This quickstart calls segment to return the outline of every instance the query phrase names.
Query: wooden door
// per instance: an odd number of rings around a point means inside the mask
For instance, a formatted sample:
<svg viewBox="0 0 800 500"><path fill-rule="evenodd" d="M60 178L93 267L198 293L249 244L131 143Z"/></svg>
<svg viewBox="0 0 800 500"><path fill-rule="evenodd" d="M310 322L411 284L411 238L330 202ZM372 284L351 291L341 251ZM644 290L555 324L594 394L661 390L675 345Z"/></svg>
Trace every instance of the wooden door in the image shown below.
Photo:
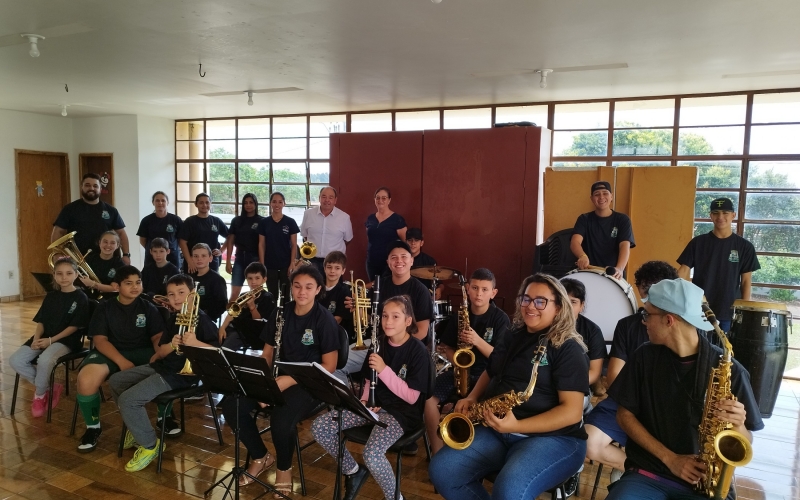
<svg viewBox="0 0 800 500"><path fill-rule="evenodd" d="M80 153L79 157L80 173L81 177L88 172L97 173L101 178L101 191L100 200L113 206L114 204L114 182L113 153Z"/></svg>
<svg viewBox="0 0 800 500"><path fill-rule="evenodd" d="M43 295L45 291L32 276L30 272L51 272L46 258L49 254L47 247L50 243L53 224L63 206L69 202L69 161L66 153L54 153L16 150L17 215L20 293L23 298L32 296Z"/></svg>

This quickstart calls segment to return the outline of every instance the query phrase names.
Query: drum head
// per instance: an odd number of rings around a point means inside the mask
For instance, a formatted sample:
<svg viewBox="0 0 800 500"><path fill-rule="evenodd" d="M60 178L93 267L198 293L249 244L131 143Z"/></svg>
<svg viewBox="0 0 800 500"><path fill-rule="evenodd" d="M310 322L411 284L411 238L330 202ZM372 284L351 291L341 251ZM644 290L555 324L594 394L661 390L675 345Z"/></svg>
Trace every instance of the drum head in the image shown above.
<svg viewBox="0 0 800 500"><path fill-rule="evenodd" d="M583 314L599 326L608 345L613 339L614 331L619 320L636 312L637 306L631 285L623 280L618 280L593 271L576 270L569 273L565 277L575 279L582 282L586 288L586 295L585 308Z"/></svg>

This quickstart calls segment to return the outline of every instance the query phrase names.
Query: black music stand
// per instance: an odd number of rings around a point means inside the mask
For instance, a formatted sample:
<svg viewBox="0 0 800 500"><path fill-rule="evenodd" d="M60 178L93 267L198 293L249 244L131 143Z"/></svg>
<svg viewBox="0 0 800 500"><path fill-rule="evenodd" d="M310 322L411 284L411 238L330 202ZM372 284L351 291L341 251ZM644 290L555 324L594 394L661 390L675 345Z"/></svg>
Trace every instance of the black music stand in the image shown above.
<svg viewBox="0 0 800 500"><path fill-rule="evenodd" d="M344 443L342 424L342 411L348 410L376 425L383 427L387 426L354 395L350 387L334 376L318 363L291 363L279 361L275 363L280 367L281 373L291 376L312 396L334 407L337 414L339 446L337 460L337 473L334 491L333 500L341 499L341 484Z"/></svg>
<svg viewBox="0 0 800 500"><path fill-rule="evenodd" d="M201 380L206 390L236 397L237 423L234 427L235 443L235 466L231 471L204 492L206 498L213 489L229 480L225 488L223 500L231 494L232 486L235 492L231 495L234 500L239 500L239 477L246 476L261 485L268 492L276 493L288 500L290 499L279 492L272 486L249 474L245 468L239 466L240 460L239 452L240 438L238 424L240 398L244 396L273 405L281 405L285 403L281 392L272 375L272 371L264 358L255 356L250 356L223 349L202 347L183 346L182 350L192 365L192 370Z"/></svg>

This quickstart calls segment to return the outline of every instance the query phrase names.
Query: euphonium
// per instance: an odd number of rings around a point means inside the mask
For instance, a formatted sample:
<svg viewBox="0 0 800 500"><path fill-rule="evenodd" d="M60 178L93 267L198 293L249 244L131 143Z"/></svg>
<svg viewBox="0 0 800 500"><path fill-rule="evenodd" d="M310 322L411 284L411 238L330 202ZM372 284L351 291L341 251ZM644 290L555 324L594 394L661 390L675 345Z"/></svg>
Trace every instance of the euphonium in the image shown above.
<svg viewBox="0 0 800 500"><path fill-rule="evenodd" d="M266 284L262 284L262 286L247 292L239 296L235 302L231 304L227 311L228 315L235 318L240 315L245 305L251 298L256 299L265 291L267 290Z"/></svg>
<svg viewBox="0 0 800 500"><path fill-rule="evenodd" d="M311 263L309 259L314 258L317 253L317 248L315 244L309 241L306 241L300 246L299 251L300 257L297 261L296 264L310 265Z"/></svg>
<svg viewBox="0 0 800 500"><path fill-rule="evenodd" d="M85 258L91 253L91 249L83 255L80 250L74 242L74 237L77 231L73 231L61 237L49 245L47 249L51 251L48 257L48 262L51 269L54 269L56 258L59 255L64 255L70 258L75 262L79 276L90 279L95 282L100 283L99 279L88 264L86 263ZM96 297L98 299L102 298L102 294L98 293Z"/></svg>
<svg viewBox="0 0 800 500"><path fill-rule="evenodd" d="M199 320L200 310L200 298L199 294L195 292L191 292L186 298L185 302L181 305L181 310L177 313L175 323L179 326L178 335L182 337L187 332L194 332ZM182 369L178 374L185 375L194 375L191 365L191 362L187 359ZM179 347L174 351L179 355L183 355Z"/></svg>
<svg viewBox="0 0 800 500"><path fill-rule="evenodd" d="M731 428L731 424L719 418L715 414L717 404L724 400L736 400L731 391L732 347L725 333L719 328L717 320L704 298L702 306L704 313L711 324L722 345L723 351L719 364L711 370L706 393L702 419L699 428L699 447L698 460L705 464L707 469L705 478L696 484L695 489L711 498L722 500L727 497L732 481L734 468L748 464L752 458L752 446L747 437Z"/></svg>
<svg viewBox="0 0 800 500"><path fill-rule="evenodd" d="M470 325L467 295L464 281L462 276L461 280L462 296L462 303L459 309L458 316L458 334L459 336L458 349L453 356L454 376L456 389L460 397L466 397L469 392L469 387L470 369L475 362L475 355L472 350L473 346L470 342L461 342L460 337L462 333L469 329Z"/></svg>
<svg viewBox="0 0 800 500"><path fill-rule="evenodd" d="M353 314L354 328L356 335L356 343L351 350L363 350L367 348L363 341L363 336L369 323L369 318L370 302L367 296L366 285L362 279L354 280L354 274L351 270L351 279L350 284L352 293L353 307Z"/></svg>
<svg viewBox="0 0 800 500"><path fill-rule="evenodd" d="M486 425L484 414L487 410L499 418L503 418L511 410L527 401L533 394L537 379L540 362L546 354L546 339L540 343L534 356L531 377L528 385L524 392L511 391L472 405L465 414L453 412L445 416L439 425L440 433L444 443L452 448L460 450L465 449L470 446L474 438L474 425L479 424Z"/></svg>

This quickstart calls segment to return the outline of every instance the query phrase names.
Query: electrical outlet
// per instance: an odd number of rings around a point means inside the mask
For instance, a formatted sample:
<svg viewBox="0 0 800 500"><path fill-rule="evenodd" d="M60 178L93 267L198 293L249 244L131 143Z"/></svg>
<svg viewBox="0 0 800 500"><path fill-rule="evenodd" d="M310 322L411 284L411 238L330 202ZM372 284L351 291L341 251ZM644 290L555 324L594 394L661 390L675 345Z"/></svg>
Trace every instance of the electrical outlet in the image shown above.
<svg viewBox="0 0 800 500"><path fill-rule="evenodd" d="M8 274L9 279L14 279L14 273L13 271L9 271Z"/></svg>

